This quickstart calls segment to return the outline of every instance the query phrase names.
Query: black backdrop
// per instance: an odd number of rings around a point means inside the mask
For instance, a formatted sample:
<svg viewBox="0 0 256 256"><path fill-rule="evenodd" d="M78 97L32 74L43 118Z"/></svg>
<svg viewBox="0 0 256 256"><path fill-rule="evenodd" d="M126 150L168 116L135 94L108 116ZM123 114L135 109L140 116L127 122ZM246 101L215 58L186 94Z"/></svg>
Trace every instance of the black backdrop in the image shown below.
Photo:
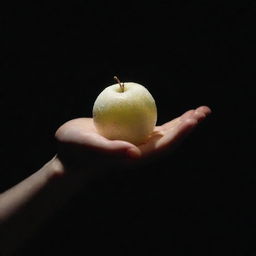
<svg viewBox="0 0 256 256"><path fill-rule="evenodd" d="M18 254L51 255L64 251L71 255L98 255L103 252L121 255L130 255L137 251L145 255L163 255L164 250L177 255L199 254L206 255L253 255L254 246L256 213L254 208L255 178L253 171L253 154L249 146L254 145L253 132L256 127L253 103L254 71L255 67L254 50L255 4L251 1L234 2L230 5L222 1L159 1L151 2L121 1L116 3L109 1L74 1L65 2L11 3L1 9L2 30L1 67L0 104L1 108L1 192L37 170L57 152L53 137L55 130L63 123L72 118L91 115L93 102L102 89L113 83L113 76L118 75L121 80L138 82L146 86L154 96L158 107L158 124L166 122L187 110L202 105L209 105L214 113L184 143L175 153L145 169L130 173L122 173L96 181L55 217L31 243Z"/></svg>

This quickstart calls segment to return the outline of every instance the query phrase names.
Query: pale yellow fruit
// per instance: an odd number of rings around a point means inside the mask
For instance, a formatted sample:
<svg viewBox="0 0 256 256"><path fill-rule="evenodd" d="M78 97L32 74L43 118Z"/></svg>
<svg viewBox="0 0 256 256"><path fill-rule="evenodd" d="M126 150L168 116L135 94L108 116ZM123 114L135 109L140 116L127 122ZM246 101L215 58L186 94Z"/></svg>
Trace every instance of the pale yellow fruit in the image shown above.
<svg viewBox="0 0 256 256"><path fill-rule="evenodd" d="M154 98L145 87L139 84L130 82L120 84L116 84L106 87L98 96L93 107L93 118L96 129L103 136L112 140L122 140L130 142L136 145L146 142L150 135L153 131L157 120L157 110Z"/></svg>

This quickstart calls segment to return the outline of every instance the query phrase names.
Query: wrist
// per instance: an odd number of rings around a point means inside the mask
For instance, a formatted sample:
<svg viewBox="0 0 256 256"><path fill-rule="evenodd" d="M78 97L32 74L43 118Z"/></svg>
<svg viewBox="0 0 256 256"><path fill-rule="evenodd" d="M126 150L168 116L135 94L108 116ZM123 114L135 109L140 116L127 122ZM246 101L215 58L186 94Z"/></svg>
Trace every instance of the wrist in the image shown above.
<svg viewBox="0 0 256 256"><path fill-rule="evenodd" d="M62 178L61 177L65 176L66 172L66 169L64 165L57 155L55 155L48 163L47 162L43 168L44 170L45 168L47 173L48 179Z"/></svg>
<svg viewBox="0 0 256 256"><path fill-rule="evenodd" d="M93 172L91 168L82 167L76 166L78 167L68 165L63 162L60 157L57 154L42 168L46 170L47 179L51 181L58 180L68 180L71 182L78 179L78 180L83 181L85 177L87 180L92 173Z"/></svg>

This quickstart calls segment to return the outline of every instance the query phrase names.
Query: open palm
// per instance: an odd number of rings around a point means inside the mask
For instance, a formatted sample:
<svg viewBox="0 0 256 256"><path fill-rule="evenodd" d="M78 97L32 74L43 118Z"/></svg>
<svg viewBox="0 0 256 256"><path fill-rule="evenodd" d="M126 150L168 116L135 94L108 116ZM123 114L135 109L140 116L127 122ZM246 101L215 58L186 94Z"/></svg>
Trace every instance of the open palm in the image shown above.
<svg viewBox="0 0 256 256"><path fill-rule="evenodd" d="M153 132L147 142L138 146L136 146L128 142L119 140L110 140L100 135L94 126L92 118L80 118L69 121L62 125L56 132L55 136L60 146L64 148L67 152L64 157L67 157L68 153L76 154L79 150L80 158L86 159L86 161L95 161L95 158L99 160L99 156L106 156L107 159L116 158L121 156L127 159L146 159L150 157L158 155L171 150L188 134L196 127L198 123L205 119L205 117L211 113L211 110L206 106L201 106L199 108L187 111L182 115L160 126L156 126Z"/></svg>

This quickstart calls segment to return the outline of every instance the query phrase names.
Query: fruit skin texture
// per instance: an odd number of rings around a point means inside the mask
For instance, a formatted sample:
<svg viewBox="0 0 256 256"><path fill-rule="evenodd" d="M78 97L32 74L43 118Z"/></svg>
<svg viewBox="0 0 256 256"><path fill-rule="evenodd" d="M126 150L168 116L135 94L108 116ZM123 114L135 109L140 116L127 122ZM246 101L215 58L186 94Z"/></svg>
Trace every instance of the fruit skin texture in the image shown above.
<svg viewBox="0 0 256 256"><path fill-rule="evenodd" d="M157 120L157 110L154 98L145 87L139 84L131 82L126 82L124 85L124 91L123 93L118 83L107 87L100 93L95 101L93 108L93 116L94 124L100 135L112 140L122 140L127 141L136 145L139 145L145 142L153 131Z"/></svg>

